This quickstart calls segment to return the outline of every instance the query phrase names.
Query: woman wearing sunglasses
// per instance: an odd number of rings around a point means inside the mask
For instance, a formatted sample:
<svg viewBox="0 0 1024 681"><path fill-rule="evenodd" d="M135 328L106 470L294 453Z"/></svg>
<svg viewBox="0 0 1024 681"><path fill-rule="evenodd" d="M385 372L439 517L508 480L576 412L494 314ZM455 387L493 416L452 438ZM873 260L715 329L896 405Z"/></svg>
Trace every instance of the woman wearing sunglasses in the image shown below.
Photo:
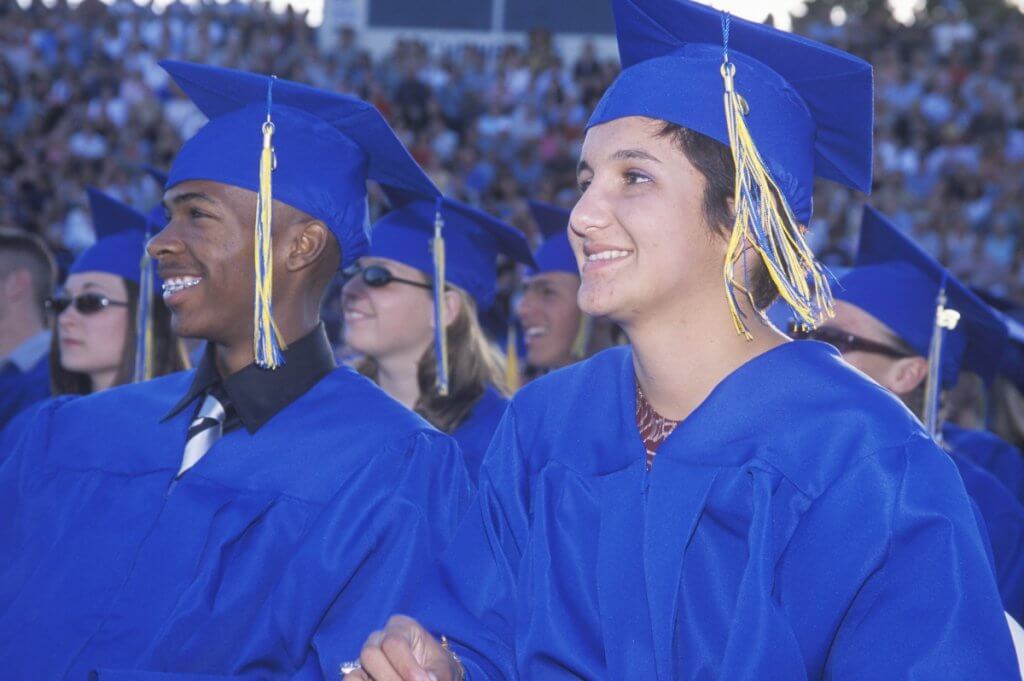
<svg viewBox="0 0 1024 681"><path fill-rule="evenodd" d="M50 353L51 382L53 395L88 394L133 381L152 378L185 369L188 365L181 343L171 331L169 311L154 290L152 269L140 267L144 252L148 218L113 198L90 188L88 192L94 228L98 241L74 261L62 290L47 301L46 306L53 317L54 329ZM146 287L141 286L142 276L151 277Z"/></svg>
<svg viewBox="0 0 1024 681"><path fill-rule="evenodd" d="M578 167L581 196L570 218L570 240L581 268L580 309L619 323L631 342L540 378L517 392L497 430L480 471L478 493L434 579L422 584L408 617L396 617L368 639L352 678L373 679L706 679L1012 679L1017 675L1012 643L981 537L957 471L899 402L844 363L834 349L822 343L790 341L759 317L778 293L813 327L829 314L831 300L824 274L803 239L815 175L867 191L871 170L872 80L870 64L843 52L683 0L613 0L623 69L590 117Z"/></svg>
<svg viewBox="0 0 1024 681"><path fill-rule="evenodd" d="M403 205L375 223L369 255L359 260L343 290L345 341L350 349L363 356L357 367L395 399L420 414L439 430L451 434L462 448L466 464L474 481L483 455L507 403L504 369L499 353L489 344L476 315L492 306L496 291L496 271L498 254L526 264L533 263L528 244L521 233L493 217L453 200L442 201L445 282L441 296L443 317L438 317L435 301L434 229L436 205L422 201L405 202L395 190L387 190L394 203Z"/></svg>

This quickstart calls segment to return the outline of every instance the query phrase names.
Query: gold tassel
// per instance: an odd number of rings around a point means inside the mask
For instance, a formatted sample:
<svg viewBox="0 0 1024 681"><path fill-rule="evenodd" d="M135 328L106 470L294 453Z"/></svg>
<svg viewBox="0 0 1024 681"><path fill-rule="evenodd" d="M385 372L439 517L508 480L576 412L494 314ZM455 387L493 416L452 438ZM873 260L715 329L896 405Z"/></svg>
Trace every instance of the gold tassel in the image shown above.
<svg viewBox="0 0 1024 681"><path fill-rule="evenodd" d="M749 245L759 254L781 296L792 308L804 324L815 326L834 315L831 291L824 272L806 241L801 227L792 212L784 196L772 178L745 123L745 117L749 112L748 104L734 88L735 65L725 56L721 71L725 86L724 103L731 150L736 168L735 195L736 216L728 245L724 267L724 275L730 309L737 332L749 340L753 338L744 321L733 289L739 288L753 304L753 297L749 290L735 281L735 266Z"/></svg>
<svg viewBox="0 0 1024 681"><path fill-rule="evenodd" d="M447 334L447 323L444 297L446 285L446 275L445 268L446 262L445 245L443 237L443 222L440 211L440 201L439 199L435 214L434 233L432 246L434 273L435 358L437 366L437 379L436 386L438 395L444 397L448 396L449 390Z"/></svg>
<svg viewBox="0 0 1024 681"><path fill-rule="evenodd" d="M508 328L506 342L506 386L511 393L516 392L520 386L520 374L518 350L518 337L515 322L513 321L508 323Z"/></svg>
<svg viewBox="0 0 1024 681"><path fill-rule="evenodd" d="M571 349L572 356L577 359L584 359L586 356L592 333L593 321L592 317L586 314L581 312L581 318Z"/></svg>
<svg viewBox="0 0 1024 681"><path fill-rule="evenodd" d="M140 280L136 318L136 348L133 381L138 382L150 380L153 376L154 369L153 348L153 337L154 271L153 260L144 249L140 265ZM147 230L144 243L148 244L150 236Z"/></svg>
<svg viewBox="0 0 1024 681"><path fill-rule="evenodd" d="M272 140L274 132L274 125L271 120L270 90L273 82L273 77L268 88L268 101L267 118L262 127L263 141L259 164L259 182L257 214L255 229L254 265L255 271L254 318L254 350L255 362L260 368L274 370L284 363L282 350L286 348L273 317L272 300L273 278L272 223L272 184L271 177L275 162Z"/></svg>

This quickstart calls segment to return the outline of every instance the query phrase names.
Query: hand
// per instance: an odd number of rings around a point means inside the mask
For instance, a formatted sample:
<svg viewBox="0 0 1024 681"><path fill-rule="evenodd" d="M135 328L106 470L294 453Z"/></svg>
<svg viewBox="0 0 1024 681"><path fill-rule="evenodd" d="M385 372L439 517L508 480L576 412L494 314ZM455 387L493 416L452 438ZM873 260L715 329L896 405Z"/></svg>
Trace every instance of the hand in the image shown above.
<svg viewBox="0 0 1024 681"><path fill-rule="evenodd" d="M361 669L344 676L344 681L458 681L463 675L460 665L417 621L405 616L397 615L390 618L384 630L373 632L368 638L360 654Z"/></svg>

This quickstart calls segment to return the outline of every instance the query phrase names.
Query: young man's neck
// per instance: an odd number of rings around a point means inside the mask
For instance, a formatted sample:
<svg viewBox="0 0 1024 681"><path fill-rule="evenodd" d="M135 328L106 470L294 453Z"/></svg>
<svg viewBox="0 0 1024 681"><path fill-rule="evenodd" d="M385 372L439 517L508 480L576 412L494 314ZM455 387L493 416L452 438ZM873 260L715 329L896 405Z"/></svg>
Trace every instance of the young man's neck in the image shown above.
<svg viewBox="0 0 1024 681"><path fill-rule="evenodd" d="M39 314L28 310L20 311L10 310L0 321L0 358L7 357L23 343L44 330L44 324Z"/></svg>
<svg viewBox="0 0 1024 681"><path fill-rule="evenodd" d="M207 341L214 344L215 352L216 367L222 378L232 375L254 363L254 352L253 343L251 337L244 340L239 340L230 344L218 343L214 341ZM301 325L278 325L286 346L298 341L313 331L320 322L319 318Z"/></svg>
<svg viewBox="0 0 1024 681"><path fill-rule="evenodd" d="M410 354L377 359L377 381L380 388L393 398L409 409L413 410L420 397L420 391L418 379L418 359Z"/></svg>
<svg viewBox="0 0 1024 681"><path fill-rule="evenodd" d="M695 302L682 303L631 324L625 329L633 347L634 366L639 383L652 407L665 418L683 420L702 403L719 383L746 362L786 341L786 337L773 328L762 324L758 315L747 300L740 301L747 326L754 338L750 342L737 332L723 294L722 298L706 296Z"/></svg>

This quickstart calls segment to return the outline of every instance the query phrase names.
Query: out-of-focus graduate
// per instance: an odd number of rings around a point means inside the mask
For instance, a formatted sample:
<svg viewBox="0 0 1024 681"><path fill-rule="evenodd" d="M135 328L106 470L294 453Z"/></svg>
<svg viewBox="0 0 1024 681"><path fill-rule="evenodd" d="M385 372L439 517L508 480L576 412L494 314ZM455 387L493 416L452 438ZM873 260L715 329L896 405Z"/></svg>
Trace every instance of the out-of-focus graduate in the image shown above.
<svg viewBox="0 0 1024 681"><path fill-rule="evenodd" d="M515 311L523 330L526 349L526 361L529 367L544 372L566 366L584 358L592 331L592 320L580 311L576 300L581 280L576 259L568 240L569 210L545 202L529 201L530 213L544 238L534 253L536 267L528 269L524 278L521 295L516 305Z"/></svg>
<svg viewBox="0 0 1024 681"><path fill-rule="evenodd" d="M1018 678L1014 649L982 535L956 467L897 398L847 365L835 349L823 343L791 340L759 318L777 293L812 327L830 317L832 302L826 277L804 240L815 175L867 192L871 174L872 74L870 64L835 49L682 0L613 0L623 69L589 120L578 171L582 194L572 213L570 239L581 270L580 308L619 323L631 342L541 378L515 395L481 468L478 496L453 542L435 582L407 612L424 622L400 617L369 637L354 678L379 677L390 663L408 680L427 670L439 679L665 679Z"/></svg>
<svg viewBox="0 0 1024 681"><path fill-rule="evenodd" d="M972 372L989 384L999 371L1007 340L1006 325L995 312L879 213L869 206L864 209L856 266L842 276L835 287L836 317L814 331L794 330L794 336L813 338L834 345L850 363L899 397L926 425L953 460L984 521L982 528L990 538L1000 590L1006 610L1018 620L1024 615L1024 506L980 461L995 435L961 428L943 422L940 393L955 386L962 372Z"/></svg>
<svg viewBox="0 0 1024 681"><path fill-rule="evenodd" d="M0 432L17 415L30 406L50 396L47 351L51 338L46 319L45 301L52 293L57 281L57 266L51 251L44 241L37 236L15 228L0 228Z"/></svg>
<svg viewBox="0 0 1024 681"><path fill-rule="evenodd" d="M172 331L170 312L156 291L158 283L153 262L145 252L147 238L160 229L162 218L155 220L91 186L87 191L93 227L98 240L74 261L62 289L45 300L45 308L52 317L53 325L47 361L52 395L83 395L184 370L189 366L183 346ZM42 405L37 403L21 413L4 429L0 443L0 461L12 450L17 438Z"/></svg>
<svg viewBox="0 0 1024 681"><path fill-rule="evenodd" d="M208 340L207 352L196 370L46 406L37 415L0 471L0 643L0 667L7 678L36 679L173 679L244 673L260 679L300 676L336 678L343 657L357 655L368 623L382 621L450 537L472 491L457 445L350 368L337 368L318 314L322 295L339 267L354 263L368 248L366 181L370 177L432 198L439 194L376 110L366 102L263 76L180 62L164 62L164 68L211 121L183 146L169 173L164 200L170 219L147 247L156 260L176 333ZM318 634L328 626L335 632L326 648Z"/></svg>
<svg viewBox="0 0 1024 681"><path fill-rule="evenodd" d="M440 202L412 199L393 187L384 189L399 207L376 222L369 254L358 260L343 291L346 345L363 356L358 369L405 406L416 411L443 432L449 433L459 444L474 482L483 456L507 405L508 381L500 353L489 344L477 315L491 306L495 300L498 255L532 267L533 259L524 234L494 217L461 202L445 199Z"/></svg>

